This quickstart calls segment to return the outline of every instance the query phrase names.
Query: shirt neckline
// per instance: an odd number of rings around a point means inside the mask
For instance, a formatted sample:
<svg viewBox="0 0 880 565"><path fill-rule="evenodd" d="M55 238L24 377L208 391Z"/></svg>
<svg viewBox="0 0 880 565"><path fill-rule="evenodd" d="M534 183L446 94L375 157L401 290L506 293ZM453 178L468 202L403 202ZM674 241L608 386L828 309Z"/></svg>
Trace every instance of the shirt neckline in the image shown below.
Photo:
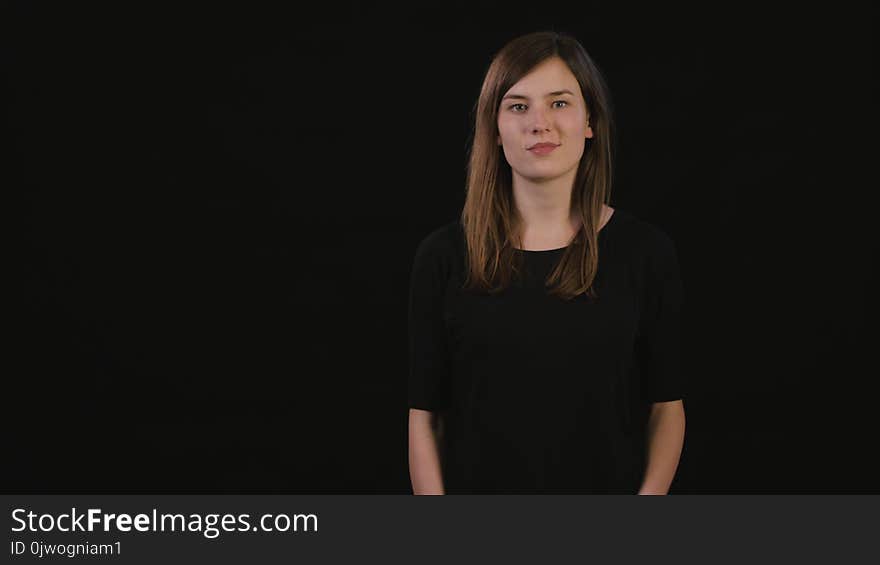
<svg viewBox="0 0 880 565"><path fill-rule="evenodd" d="M570 244L565 246L557 248L544 250L529 250L514 248L514 250L518 252L532 255L549 254L562 252L570 246ZM615 218L619 215L619 211L616 207L606 223L598 233L598 236L602 236L603 233L607 231L609 227L615 220Z"/></svg>

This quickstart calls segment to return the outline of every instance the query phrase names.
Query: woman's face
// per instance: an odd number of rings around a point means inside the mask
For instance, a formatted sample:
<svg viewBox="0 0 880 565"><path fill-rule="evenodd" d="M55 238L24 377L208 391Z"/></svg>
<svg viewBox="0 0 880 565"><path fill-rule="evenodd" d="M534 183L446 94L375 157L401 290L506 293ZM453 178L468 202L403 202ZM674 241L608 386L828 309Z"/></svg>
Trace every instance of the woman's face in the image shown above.
<svg viewBox="0 0 880 565"><path fill-rule="evenodd" d="M593 138L593 133L588 124L588 113L578 81L563 60L557 57L553 57L541 63L509 89L502 98L498 116L498 143L503 146L504 154L514 173L534 181L542 181L562 176L578 165L585 147L585 138ZM551 151L533 146L540 143L549 143L555 146Z"/></svg>

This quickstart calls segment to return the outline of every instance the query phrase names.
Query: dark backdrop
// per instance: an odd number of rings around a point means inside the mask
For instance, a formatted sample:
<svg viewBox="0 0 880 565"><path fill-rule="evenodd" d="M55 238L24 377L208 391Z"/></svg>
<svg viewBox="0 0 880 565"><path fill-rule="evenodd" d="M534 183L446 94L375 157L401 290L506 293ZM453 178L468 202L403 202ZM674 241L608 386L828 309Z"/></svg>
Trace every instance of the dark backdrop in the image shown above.
<svg viewBox="0 0 880 565"><path fill-rule="evenodd" d="M575 33L607 75L620 127L613 203L668 231L678 245L686 292L687 440L673 492L879 492L870 450L876 434L876 329L877 249L870 198L878 185L868 170L876 158L870 18L840 5L773 12L765 6L685 10L578 4L497 4L477 12L472 3L415 8L330 4L292 9L142 6L16 3L6 8L3 61L7 89L6 118L13 148L3 184L15 190L13 306L3 397L3 492L165 492L408 493L406 380L408 279L415 246L429 231L457 217L464 199L464 171L472 108L491 55L515 35L544 28Z"/></svg>

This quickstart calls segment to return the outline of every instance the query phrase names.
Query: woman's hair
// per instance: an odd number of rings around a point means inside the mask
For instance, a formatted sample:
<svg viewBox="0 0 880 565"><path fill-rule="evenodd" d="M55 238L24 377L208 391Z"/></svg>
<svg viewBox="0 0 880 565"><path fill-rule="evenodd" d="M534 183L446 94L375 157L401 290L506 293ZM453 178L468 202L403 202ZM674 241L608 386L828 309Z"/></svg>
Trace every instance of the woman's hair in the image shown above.
<svg viewBox="0 0 880 565"><path fill-rule="evenodd" d="M468 264L465 288L493 293L501 291L509 285L513 275L521 267L515 247L521 248L521 219L513 199L511 166L505 160L502 147L497 143L499 109L502 97L512 86L539 64L552 57L560 57L578 80L585 102L594 138L586 138L584 151L575 176L570 203L572 212L581 218L581 226L546 282L552 294L567 300L582 294L597 298L593 285L598 267L598 229L603 205L610 201L612 166L612 110L609 92L602 74L577 39L562 32L542 31L528 34L512 40L497 53L488 67L474 111L476 115L467 171L467 193L461 216L467 246Z"/></svg>

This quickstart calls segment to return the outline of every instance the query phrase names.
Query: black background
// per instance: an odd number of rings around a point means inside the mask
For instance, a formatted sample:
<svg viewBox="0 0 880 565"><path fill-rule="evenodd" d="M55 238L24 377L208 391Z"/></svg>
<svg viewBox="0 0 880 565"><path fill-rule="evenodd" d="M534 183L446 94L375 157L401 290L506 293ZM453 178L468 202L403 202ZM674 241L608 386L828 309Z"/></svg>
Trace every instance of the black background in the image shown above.
<svg viewBox="0 0 880 565"><path fill-rule="evenodd" d="M285 9L253 5L160 8L156 6L19 3L7 6L3 61L12 149L3 185L16 189L13 274L21 281L10 297L15 307L3 393L3 492L162 492L407 493L406 304L412 256L422 237L460 212L471 114L487 64L507 40L537 29L575 33L608 77L618 123L618 157L612 203L660 226L676 241L686 290L687 440L672 493L878 492L872 454L876 431L876 276L877 250L871 201L877 182L867 172L876 157L871 17L841 4L772 12L766 5L680 9L583 3L447 4L421 8L329 3Z"/></svg>

